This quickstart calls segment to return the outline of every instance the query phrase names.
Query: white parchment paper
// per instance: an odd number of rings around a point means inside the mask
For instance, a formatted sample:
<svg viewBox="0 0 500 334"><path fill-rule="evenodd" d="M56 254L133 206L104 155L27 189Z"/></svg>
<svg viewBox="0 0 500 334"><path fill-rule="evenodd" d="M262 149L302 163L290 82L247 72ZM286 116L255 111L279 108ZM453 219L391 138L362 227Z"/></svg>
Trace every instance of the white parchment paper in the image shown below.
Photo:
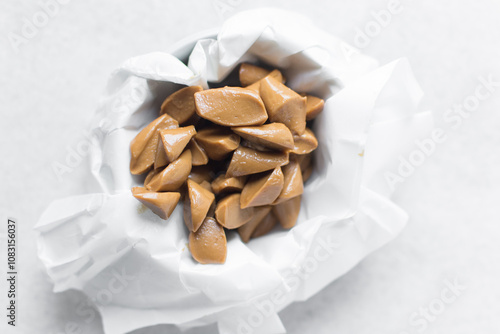
<svg viewBox="0 0 500 334"><path fill-rule="evenodd" d="M431 113L418 111L422 93L405 59L400 59L381 67L371 58L364 56L342 41L318 29L308 20L298 14L270 9L259 9L238 14L225 23L216 37L198 40L186 65L171 54L159 52L128 59L112 76L95 117L94 142L88 159L91 176L86 182L95 185L95 193L61 199L51 203L35 227L39 232L39 255L54 283L54 292L77 288L87 294L101 311L105 333L116 334L158 324L171 324L186 328L217 322L221 334L246 333L285 333L277 313L292 302L307 299L353 267L369 253L394 238L406 224L408 215L388 198L393 191L385 178L385 172L398 170L399 156L412 150L415 140L426 136L432 125ZM228 234L228 259L224 265L201 265L192 260L187 245L188 232L182 221L182 204L167 221L161 220L132 197L130 188L142 184L142 179L129 173L129 143L140 129L156 117L162 100L181 85L203 85L224 80L241 61L261 61L282 70L289 86L296 90L320 96L326 100L325 109L313 125L320 144L315 154L316 164L313 175L306 185L297 226L288 231L276 229L270 234L243 244L236 232Z"/></svg>

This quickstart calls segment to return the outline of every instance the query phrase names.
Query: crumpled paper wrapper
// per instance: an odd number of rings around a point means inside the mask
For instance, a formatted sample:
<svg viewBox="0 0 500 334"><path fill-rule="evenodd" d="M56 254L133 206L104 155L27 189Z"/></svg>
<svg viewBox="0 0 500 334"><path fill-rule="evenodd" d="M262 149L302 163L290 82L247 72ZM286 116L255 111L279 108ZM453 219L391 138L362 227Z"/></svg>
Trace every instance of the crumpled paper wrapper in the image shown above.
<svg viewBox="0 0 500 334"><path fill-rule="evenodd" d="M261 9L238 14L227 21L216 36L180 46L173 53L184 59L194 44L186 65L171 54L157 52L129 59L113 74L95 117L94 142L89 157L90 177L85 182L95 185L95 193L61 199L52 203L43 214L35 228L39 231L39 255L54 283L56 292L72 289L82 290L95 303L101 313L105 333L116 334L158 324L169 324L185 328L217 323L221 334L246 333L285 333L277 313L292 302L306 300L353 267L368 254L393 239L404 227L408 219L407 214L389 199L392 190L385 176L386 172L398 170L399 157L413 150L415 140L426 136L433 125L431 114L418 109L422 94L406 59L399 59L381 67L371 58L364 56L342 41L322 31L301 15L277 10ZM182 221L182 204L166 222L160 219L133 198L130 188L142 184L142 179L129 173L129 144L139 130L156 117L162 100L182 85L203 85L222 81L243 61L251 62L260 61L282 70L290 88L322 97L326 101L324 110L313 125L320 144L315 154L316 164L312 177L306 185L297 226L288 231L277 229L268 235L243 244L237 233L228 233L228 259L224 265L201 265L192 260L188 247L188 232Z"/></svg>

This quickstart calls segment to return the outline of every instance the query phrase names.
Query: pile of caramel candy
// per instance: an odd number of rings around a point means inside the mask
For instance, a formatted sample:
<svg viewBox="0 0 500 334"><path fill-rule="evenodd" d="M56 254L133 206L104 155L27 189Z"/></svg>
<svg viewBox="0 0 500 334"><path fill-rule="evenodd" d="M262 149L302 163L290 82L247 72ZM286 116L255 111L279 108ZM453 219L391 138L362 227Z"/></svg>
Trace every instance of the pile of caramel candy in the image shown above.
<svg viewBox="0 0 500 334"><path fill-rule="evenodd" d="M310 176L313 169L311 152L317 148L318 142L314 134L307 126L323 109L324 101L316 97L297 93L286 86L280 70L271 71L249 64L241 64L239 71L240 87L226 87L203 90L200 86L185 87L168 96L161 106L160 116L145 127L131 142L131 155L130 170L133 175L147 174L143 187L132 188L132 195L163 219L168 219L182 197L185 224L190 231L189 248L194 259L201 263L224 263L227 255L226 230L236 229L244 242L268 233L278 222L285 230L294 227L299 213L303 184Z"/></svg>

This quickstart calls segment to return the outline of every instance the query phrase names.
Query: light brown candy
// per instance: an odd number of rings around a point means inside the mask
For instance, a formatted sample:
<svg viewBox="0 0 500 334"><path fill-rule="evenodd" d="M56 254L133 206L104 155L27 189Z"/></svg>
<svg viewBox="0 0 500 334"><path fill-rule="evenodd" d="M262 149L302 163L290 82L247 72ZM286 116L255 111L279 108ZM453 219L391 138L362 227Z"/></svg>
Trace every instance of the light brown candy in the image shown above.
<svg viewBox="0 0 500 334"><path fill-rule="evenodd" d="M294 148L290 153L301 155L310 153L316 149L318 145L318 143L317 139L312 131L308 128L307 128L303 134L299 136L294 136Z"/></svg>
<svg viewBox="0 0 500 334"><path fill-rule="evenodd" d="M280 82L269 76L261 81L260 86L260 95L266 107L270 122L279 122L285 124L291 131L295 135L300 135L304 133L306 125L306 98L301 96Z"/></svg>
<svg viewBox="0 0 500 334"><path fill-rule="evenodd" d="M299 163L295 160L290 160L289 164L282 167L284 178L284 183L282 191L279 196L275 203L280 203L300 195L302 194L304 189L303 186L302 172Z"/></svg>
<svg viewBox="0 0 500 334"><path fill-rule="evenodd" d="M201 264L221 264L225 263L227 252L227 242L224 229L214 218L206 217L199 229L195 232L191 232L189 236L189 249L194 259Z"/></svg>
<svg viewBox="0 0 500 334"><path fill-rule="evenodd" d="M268 117L263 103L258 94L254 91L238 87L224 87L222 88L212 89L199 92L195 94L195 99L196 111L199 116L219 125L230 126L247 126L264 124Z"/></svg>
<svg viewBox="0 0 500 334"><path fill-rule="evenodd" d="M311 165L312 161L312 154L296 155L298 154L291 153L290 156L290 160L295 160L300 163L299 164L302 171L306 169Z"/></svg>
<svg viewBox="0 0 500 334"><path fill-rule="evenodd" d="M130 169L131 173L135 175L141 174L149 170L155 161L159 138L157 131L160 129L164 129L168 128L170 129L178 127L178 122L167 114L164 114L153 121L142 130L139 133L132 141L130 147L131 154Z"/></svg>
<svg viewBox="0 0 500 334"><path fill-rule="evenodd" d="M230 229L234 229L239 227L243 225L249 221L252 217L254 212L254 208L248 208L242 209L240 206L240 194L236 193L227 196L218 202L215 213L216 218L219 223L226 228Z"/></svg>
<svg viewBox="0 0 500 334"><path fill-rule="evenodd" d="M171 163L161 172L155 175L151 180L146 186L147 189L153 191L173 191L178 190L187 179L191 171L192 164L191 159L191 152L187 150L179 156L180 157Z"/></svg>
<svg viewBox="0 0 500 334"><path fill-rule="evenodd" d="M291 132L283 123L271 123L259 126L245 127L233 127L232 130L241 137L251 142L272 149L279 150L294 149L294 140Z"/></svg>
<svg viewBox="0 0 500 334"><path fill-rule="evenodd" d="M193 166L197 166L206 165L209 161L209 160L208 156L205 151L197 142L193 137L187 147L191 152L192 154L192 162Z"/></svg>
<svg viewBox="0 0 500 334"><path fill-rule="evenodd" d="M137 199L162 219L168 219L171 214L175 208L180 198L180 193L176 192L155 192L149 191L142 187L133 187L132 190L133 196Z"/></svg>
<svg viewBox="0 0 500 334"><path fill-rule="evenodd" d="M268 75L271 72L261 67L246 63L241 63L239 70L239 79L242 86L247 86L252 84L258 81Z"/></svg>
<svg viewBox="0 0 500 334"><path fill-rule="evenodd" d="M215 194L219 194L224 192L228 192L241 191L245 185L246 180L246 176L238 177L230 177L228 178L223 174L217 177L212 183L212 188Z"/></svg>
<svg viewBox="0 0 500 334"><path fill-rule="evenodd" d="M322 111L324 107L324 100L320 98L310 95L306 95L306 120L308 121L312 120L318 116Z"/></svg>
<svg viewBox="0 0 500 334"><path fill-rule="evenodd" d="M160 169L153 169L149 171L144 181L144 187L151 181L153 177L161 171Z"/></svg>
<svg viewBox="0 0 500 334"><path fill-rule="evenodd" d="M296 223L299 214L301 201L301 195L293 198L276 205L273 207L272 212L281 224L283 228L288 229L292 228Z"/></svg>
<svg viewBox="0 0 500 334"><path fill-rule="evenodd" d="M302 174L303 182L305 183L311 176L314 169L312 165L303 170Z"/></svg>
<svg viewBox="0 0 500 334"><path fill-rule="evenodd" d="M157 151L157 155L155 163L155 168L163 166L177 159L183 151L191 139L196 133L195 127L191 125L191 126L177 128L175 129L165 129L159 130L160 139L159 146Z"/></svg>
<svg viewBox="0 0 500 334"><path fill-rule="evenodd" d="M256 238L265 235L271 231L277 223L277 219L271 210L271 213L270 213L266 216L262 220L257 226L253 232L251 236L251 238Z"/></svg>
<svg viewBox="0 0 500 334"><path fill-rule="evenodd" d="M254 207L254 214L250 221L238 228L238 232L243 242L247 243L250 239L253 233L257 227L266 216L271 212L272 206L264 206L260 207Z"/></svg>
<svg viewBox="0 0 500 334"><path fill-rule="evenodd" d="M187 195L184 202L184 221L189 230L193 232L196 232L204 220L208 213L211 206L215 199L214 194L202 186L191 180L187 180Z"/></svg>
<svg viewBox="0 0 500 334"><path fill-rule="evenodd" d="M271 77L278 81L283 83L285 82L284 78L282 74L279 70L275 69L276 70L271 71L267 76L250 85L244 88L252 90L258 93L260 93L260 85L262 81L263 80L268 77Z"/></svg>
<svg viewBox="0 0 500 334"><path fill-rule="evenodd" d="M210 159L217 160L223 160L231 152L235 150L238 146L240 141L240 137L228 129L223 128L219 127L212 127L201 130L196 134L195 138L199 145L203 148Z"/></svg>
<svg viewBox="0 0 500 334"><path fill-rule="evenodd" d="M226 177L231 177L240 176L258 173L273 169L277 167L282 166L288 163L288 153L284 152L275 152L271 151L267 152L258 151L247 147L240 146L233 154L231 161L226 173Z"/></svg>
<svg viewBox="0 0 500 334"><path fill-rule="evenodd" d="M260 206L272 204L278 197L283 190L284 180L284 176L280 167L276 167L273 171L263 173L251 176L243 189L241 193L241 208Z"/></svg>
<svg viewBox="0 0 500 334"><path fill-rule="evenodd" d="M160 115L166 113L173 117L180 124L182 124L189 120L195 113L195 109L194 96L195 93L203 90L202 86L190 86L181 89L175 92L165 99L161 107Z"/></svg>
<svg viewBox="0 0 500 334"><path fill-rule="evenodd" d="M198 166L192 167L191 171L188 177L192 180L199 184L200 184L204 181L211 182L213 179L213 173L210 167L206 165L202 165L204 166Z"/></svg>

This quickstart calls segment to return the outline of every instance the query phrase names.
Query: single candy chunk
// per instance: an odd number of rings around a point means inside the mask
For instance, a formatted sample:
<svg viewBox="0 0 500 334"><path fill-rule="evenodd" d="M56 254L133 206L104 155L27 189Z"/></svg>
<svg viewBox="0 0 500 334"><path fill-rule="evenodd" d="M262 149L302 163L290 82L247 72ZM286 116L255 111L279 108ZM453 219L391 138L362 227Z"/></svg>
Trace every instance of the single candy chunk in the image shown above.
<svg viewBox="0 0 500 334"><path fill-rule="evenodd" d="M289 229L295 225L299 214L301 201L301 195L288 200L274 206L272 212L281 224L284 229Z"/></svg>
<svg viewBox="0 0 500 334"><path fill-rule="evenodd" d="M275 69L276 70L271 71L267 76L256 82L244 88L252 90L258 93L260 92L260 85L262 81L263 80L268 77L271 77L278 81L283 83L285 82L284 78L282 74L279 70Z"/></svg>
<svg viewBox="0 0 500 334"><path fill-rule="evenodd" d="M219 194L225 192L229 192L240 191L244 188L246 180L246 176L238 177L227 177L223 174L217 177L212 183L212 188L215 194Z"/></svg>
<svg viewBox="0 0 500 334"><path fill-rule="evenodd" d="M251 236L251 238L256 238L264 235L270 232L274 227L277 223L277 219L271 210L271 213L270 213L266 216L262 220L257 226L253 232Z"/></svg>
<svg viewBox="0 0 500 334"><path fill-rule="evenodd" d="M271 212L272 206L264 206L260 207L254 207L254 214L250 221L249 221L242 226L238 228L238 232L243 242L247 243L250 239L253 233L257 227L266 216Z"/></svg>
<svg viewBox="0 0 500 334"><path fill-rule="evenodd" d="M324 100L320 98L310 95L306 95L306 120L308 121L312 120L317 117L324 107Z"/></svg>
<svg viewBox="0 0 500 334"><path fill-rule="evenodd" d="M264 152L241 146L234 152L234 153L226 173L226 177L240 176L258 173L273 169L280 166L286 165L289 161L287 152L273 152L275 151Z"/></svg>
<svg viewBox="0 0 500 334"><path fill-rule="evenodd" d="M188 150L181 154L179 158L171 163L161 172L155 175L151 180L146 186L147 189L153 191L173 191L178 190L187 179L191 171L192 166L191 157L191 152Z"/></svg>
<svg viewBox="0 0 500 334"><path fill-rule="evenodd" d="M137 199L162 219L168 219L171 214L175 208L180 198L180 193L176 192L155 192L149 191L142 187L133 187L132 190L133 196Z"/></svg>
<svg viewBox="0 0 500 334"><path fill-rule="evenodd" d="M224 229L214 218L206 217L199 229L195 232L191 232L189 236L189 249L194 259L201 264L221 264L225 263L227 252L227 242Z"/></svg>
<svg viewBox="0 0 500 334"><path fill-rule="evenodd" d="M254 212L254 208L248 208L242 209L240 206L240 194L236 193L227 196L218 202L215 213L216 218L219 223L226 228L230 229L234 229L239 227L243 225L249 221L252 217Z"/></svg>
<svg viewBox="0 0 500 334"><path fill-rule="evenodd" d="M163 152L165 155L168 164L169 163L177 159L184 150L187 145L191 139L196 133L195 127L191 125L191 126L177 128L175 129L165 129L159 130L159 133L163 147ZM155 169L156 167L156 163L155 161Z"/></svg>
<svg viewBox="0 0 500 334"><path fill-rule="evenodd" d="M137 175L148 171L155 161L159 138L157 131L160 129L172 129L178 127L178 122L167 114L164 114L153 121L142 130L139 133L132 141L130 147L131 153L130 170L132 174Z"/></svg>
<svg viewBox="0 0 500 334"><path fill-rule="evenodd" d="M231 152L235 150L238 146L240 141L240 137L228 129L217 127L214 127L201 130L196 134L195 138L199 145L203 148L210 159L217 160L223 160Z"/></svg>
<svg viewBox="0 0 500 334"><path fill-rule="evenodd" d="M193 232L197 231L203 222L207 215L211 206L215 199L215 197L213 193L199 184L191 180L187 180L187 187L188 191L184 204L184 221L189 230Z"/></svg>
<svg viewBox="0 0 500 334"><path fill-rule="evenodd" d="M253 175L246 184L241 193L241 208L268 205L273 203L280 195L283 189L284 183L284 176L280 167L276 167L273 171L267 172L261 174Z"/></svg>
<svg viewBox="0 0 500 334"><path fill-rule="evenodd" d="M245 127L235 127L231 129L241 137L251 142L272 149L279 150L294 149L294 140L291 132L283 123L271 123L259 126Z"/></svg>
<svg viewBox="0 0 500 334"><path fill-rule="evenodd" d="M303 134L299 136L294 136L294 149L289 153L292 153L300 155L311 153L313 151L318 147L318 143L317 139L312 131L308 128L307 128Z"/></svg>
<svg viewBox="0 0 500 334"><path fill-rule="evenodd" d="M284 178L284 183L282 191L279 196L275 203L280 203L300 195L304 192L303 183L302 172L299 163L295 160L291 159L289 163L282 167Z"/></svg>
<svg viewBox="0 0 500 334"><path fill-rule="evenodd" d="M239 79L242 86L247 86L252 84L258 81L268 75L271 72L261 67L246 63L241 63L239 70Z"/></svg>
<svg viewBox="0 0 500 334"><path fill-rule="evenodd" d="M268 117L262 100L256 92L246 89L238 87L222 87L224 88L211 89L199 92L195 94L195 99L196 111L198 115L214 123L225 126L244 126L264 124Z"/></svg>
<svg viewBox="0 0 500 334"><path fill-rule="evenodd" d="M209 166L206 165L202 166L196 166L192 168L188 178L200 184L204 181L211 182L213 179L213 174L212 170Z"/></svg>
<svg viewBox="0 0 500 334"><path fill-rule="evenodd" d="M193 137L187 147L191 152L192 154L192 162L193 166L197 166L206 165L209 161L209 160L208 156L205 151L197 142Z"/></svg>
<svg viewBox="0 0 500 334"><path fill-rule="evenodd" d="M195 93L203 90L202 86L190 86L181 89L175 92L165 99L161 107L160 115L166 113L173 117L180 124L182 124L189 120L196 112L195 108L194 95Z"/></svg>
<svg viewBox="0 0 500 334"><path fill-rule="evenodd" d="M300 135L304 133L306 126L306 98L301 96L280 82L271 77L267 77L260 82L260 95L266 107L270 122L279 122L284 124L291 130L294 135Z"/></svg>

